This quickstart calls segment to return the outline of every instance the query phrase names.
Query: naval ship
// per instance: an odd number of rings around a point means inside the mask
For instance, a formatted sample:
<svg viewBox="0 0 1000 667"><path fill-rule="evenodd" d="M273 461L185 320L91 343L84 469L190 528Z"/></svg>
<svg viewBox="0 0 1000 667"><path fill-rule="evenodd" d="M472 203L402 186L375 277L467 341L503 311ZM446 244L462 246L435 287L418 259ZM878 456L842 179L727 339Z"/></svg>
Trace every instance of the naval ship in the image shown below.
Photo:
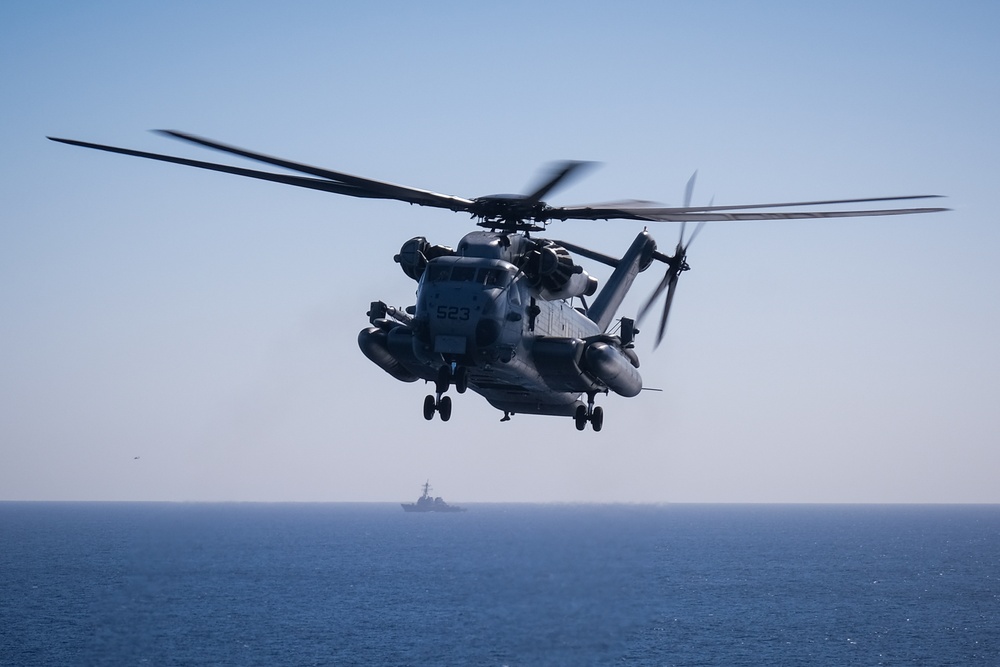
<svg viewBox="0 0 1000 667"><path fill-rule="evenodd" d="M423 495L414 503L402 503L401 505L405 512L460 512L467 511L463 508L449 505L440 497L433 498L429 495L431 488L428 480L423 486Z"/></svg>

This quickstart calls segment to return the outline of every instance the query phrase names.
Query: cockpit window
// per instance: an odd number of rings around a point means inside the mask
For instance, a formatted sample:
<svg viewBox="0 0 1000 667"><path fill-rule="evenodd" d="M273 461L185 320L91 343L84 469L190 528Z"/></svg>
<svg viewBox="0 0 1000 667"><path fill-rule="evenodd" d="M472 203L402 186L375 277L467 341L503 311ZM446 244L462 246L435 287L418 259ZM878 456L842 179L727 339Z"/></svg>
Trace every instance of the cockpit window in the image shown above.
<svg viewBox="0 0 1000 667"><path fill-rule="evenodd" d="M448 280L451 272L451 266L432 263L427 266L427 280L430 282L440 282Z"/></svg>
<svg viewBox="0 0 1000 667"><path fill-rule="evenodd" d="M501 269L489 268L479 269L476 281L488 287L498 287L504 284L507 272Z"/></svg>
<svg viewBox="0 0 1000 667"><path fill-rule="evenodd" d="M475 283L489 287L503 287L511 281L509 272L501 268L490 268L470 266L459 266L451 264L439 264L431 262L427 267L425 278L426 282L443 282L447 281Z"/></svg>
<svg viewBox="0 0 1000 667"><path fill-rule="evenodd" d="M460 266L455 266L452 270L452 274L451 279L456 282L473 282L475 279L476 271L476 267Z"/></svg>

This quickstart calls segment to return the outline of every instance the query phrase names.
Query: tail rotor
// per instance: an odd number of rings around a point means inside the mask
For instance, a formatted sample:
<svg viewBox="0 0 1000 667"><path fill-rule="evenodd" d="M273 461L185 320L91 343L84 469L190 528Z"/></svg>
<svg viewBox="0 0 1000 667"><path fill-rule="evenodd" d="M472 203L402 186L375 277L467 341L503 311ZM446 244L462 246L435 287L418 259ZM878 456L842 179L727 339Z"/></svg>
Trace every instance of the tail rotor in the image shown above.
<svg viewBox="0 0 1000 667"><path fill-rule="evenodd" d="M690 269L686 260L688 248L700 232L704 224L700 221L685 243L685 232L686 222L682 221L679 240L672 256L665 255L659 252L654 252L653 258L666 264L667 268L665 274L651 295L641 308L637 317L637 323L643 320L662 293L666 290L666 296L655 341L654 347L658 347L664 337L669 314L676 290L678 280L681 273ZM684 208L690 208L697 171L691 177L686 185L685 192Z"/></svg>

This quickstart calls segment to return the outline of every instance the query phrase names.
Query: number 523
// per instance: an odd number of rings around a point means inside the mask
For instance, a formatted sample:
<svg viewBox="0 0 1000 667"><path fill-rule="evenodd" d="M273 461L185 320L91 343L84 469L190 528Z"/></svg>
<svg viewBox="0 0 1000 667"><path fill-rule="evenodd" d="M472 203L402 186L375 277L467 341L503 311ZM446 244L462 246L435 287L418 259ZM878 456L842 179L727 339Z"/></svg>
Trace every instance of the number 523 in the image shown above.
<svg viewBox="0 0 1000 667"><path fill-rule="evenodd" d="M470 319L470 310L468 307L444 306L437 306L436 317L439 319L459 320L464 321Z"/></svg>

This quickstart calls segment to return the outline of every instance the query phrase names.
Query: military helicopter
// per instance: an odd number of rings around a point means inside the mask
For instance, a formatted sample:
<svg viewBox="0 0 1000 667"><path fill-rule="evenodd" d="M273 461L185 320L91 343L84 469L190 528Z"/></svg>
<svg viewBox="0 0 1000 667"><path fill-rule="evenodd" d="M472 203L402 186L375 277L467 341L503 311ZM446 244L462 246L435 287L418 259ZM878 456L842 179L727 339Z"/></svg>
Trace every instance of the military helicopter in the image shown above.
<svg viewBox="0 0 1000 667"><path fill-rule="evenodd" d="M431 243L421 235L406 241L394 258L407 276L417 282L416 303L402 309L375 300L367 313L370 325L359 332L358 343L365 356L397 380L433 382L434 393L424 397L423 417L448 421L452 414L451 387L460 395L471 389L503 413L502 422L519 413L572 417L577 430L602 430L604 410L594 402L598 395L611 393L634 398L644 389L635 348L636 326L666 291L655 342L662 340L680 274L688 270L687 250L704 222L897 215L944 211L940 208L901 208L858 210L794 211L776 209L927 199L938 195L925 195L765 204L691 207L693 177L686 187L684 207L668 207L648 201L632 200L581 206L549 206L543 199L593 163L570 161L560 163L527 194L496 194L468 199L361 177L272 157L178 131L157 131L169 137L298 173L276 173L48 136L60 143L173 163L355 197L394 200L469 214L482 229L467 233L455 248ZM649 232L643 229L620 258L540 235L552 221L613 219L682 222L680 237L672 255L661 253ZM666 266L664 275L635 320L615 315L638 274L656 262ZM614 268L604 287L598 293L598 281L574 261L572 253ZM685 223L699 223L689 238L685 239Z"/></svg>

